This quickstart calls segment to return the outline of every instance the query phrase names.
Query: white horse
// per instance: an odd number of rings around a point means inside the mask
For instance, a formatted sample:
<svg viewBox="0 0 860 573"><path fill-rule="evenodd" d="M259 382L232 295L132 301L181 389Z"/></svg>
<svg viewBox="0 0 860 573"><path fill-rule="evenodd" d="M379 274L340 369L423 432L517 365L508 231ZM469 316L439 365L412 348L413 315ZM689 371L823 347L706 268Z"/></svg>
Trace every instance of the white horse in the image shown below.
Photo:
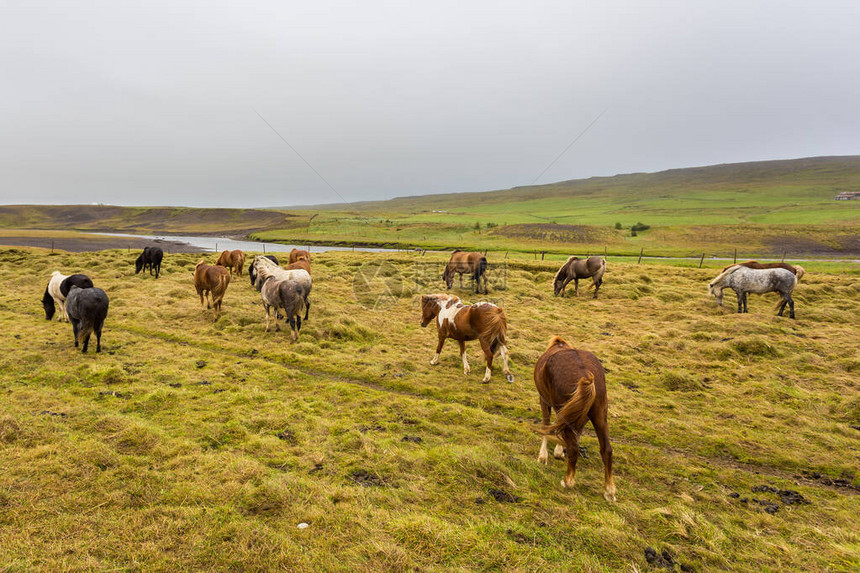
<svg viewBox="0 0 860 573"><path fill-rule="evenodd" d="M310 305L308 299L312 286L312 281L311 276L305 269L296 269L288 270L284 269L265 256L257 255L254 259L248 274L254 273L254 287L261 293L264 279L270 276L276 280L288 280L296 282L302 287L305 310L304 320L308 320L308 316Z"/></svg>
<svg viewBox="0 0 860 573"><path fill-rule="evenodd" d="M46 320L51 320L55 312L55 302L59 309L59 315L58 320L61 322L68 321L65 310L65 304L66 298L72 286L77 286L80 288L91 288L94 286L90 278L83 274L63 275L58 271L54 271L51 276L45 290L42 301L46 316Z"/></svg>
<svg viewBox="0 0 860 573"><path fill-rule="evenodd" d="M722 272L709 283L709 293L715 297L718 304L722 306L724 288L732 288L736 293L738 301L738 313L748 312L747 303L747 293L757 293L778 292L781 297L775 308L779 309L778 315L782 316L786 305L790 305L790 318L795 319L794 304L791 294L797 283L798 279L794 274L783 268L759 269L753 269L739 265L733 265Z"/></svg>

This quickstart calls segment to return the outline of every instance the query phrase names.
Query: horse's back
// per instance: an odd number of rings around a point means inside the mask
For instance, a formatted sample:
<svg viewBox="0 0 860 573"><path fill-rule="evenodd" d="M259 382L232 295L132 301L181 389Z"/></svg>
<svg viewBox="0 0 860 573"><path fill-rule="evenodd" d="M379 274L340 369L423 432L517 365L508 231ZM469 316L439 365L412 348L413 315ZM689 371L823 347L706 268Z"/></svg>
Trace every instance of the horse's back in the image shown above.
<svg viewBox="0 0 860 573"><path fill-rule="evenodd" d="M573 394L577 387L579 379L585 377L590 373L594 378L595 390L599 393L605 393L605 374L601 361L592 353L586 350L576 349L566 346L553 346L548 349L537 362L535 370L536 384L539 376L545 377L544 383L547 387L552 388L559 397L565 400Z"/></svg>

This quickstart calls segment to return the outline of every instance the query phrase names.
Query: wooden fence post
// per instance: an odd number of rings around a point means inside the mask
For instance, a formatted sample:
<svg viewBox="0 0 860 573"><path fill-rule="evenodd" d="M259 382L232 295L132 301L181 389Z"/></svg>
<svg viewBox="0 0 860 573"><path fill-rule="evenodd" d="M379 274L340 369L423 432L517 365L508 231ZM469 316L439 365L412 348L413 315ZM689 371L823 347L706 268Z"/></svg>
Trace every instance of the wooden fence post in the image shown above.
<svg viewBox="0 0 860 573"><path fill-rule="evenodd" d="M638 258L637 264L640 264L641 262L642 257L644 252L644 247L642 247L640 251L639 260Z"/></svg>
<svg viewBox="0 0 860 573"><path fill-rule="evenodd" d="M734 252L733 264L736 264L737 260L737 247L736 249L735 247Z"/></svg>
<svg viewBox="0 0 860 573"><path fill-rule="evenodd" d="M504 259L507 259L508 257L509 251L506 251Z"/></svg>
<svg viewBox="0 0 860 573"><path fill-rule="evenodd" d="M606 261L607 257L607 248L608 247L604 246L604 258Z"/></svg>
<svg viewBox="0 0 860 573"><path fill-rule="evenodd" d="M51 244L51 253L55 252L54 251L54 242L52 239Z"/></svg>
<svg viewBox="0 0 860 573"><path fill-rule="evenodd" d="M541 251L541 260L543 261L545 257L545 251Z"/></svg>
<svg viewBox="0 0 860 573"><path fill-rule="evenodd" d="M784 262L786 254L785 250L784 253L783 253L781 262Z"/></svg>
<svg viewBox="0 0 860 573"><path fill-rule="evenodd" d="M700 268L702 267L703 261L705 255L704 251L701 256L699 267Z"/></svg>

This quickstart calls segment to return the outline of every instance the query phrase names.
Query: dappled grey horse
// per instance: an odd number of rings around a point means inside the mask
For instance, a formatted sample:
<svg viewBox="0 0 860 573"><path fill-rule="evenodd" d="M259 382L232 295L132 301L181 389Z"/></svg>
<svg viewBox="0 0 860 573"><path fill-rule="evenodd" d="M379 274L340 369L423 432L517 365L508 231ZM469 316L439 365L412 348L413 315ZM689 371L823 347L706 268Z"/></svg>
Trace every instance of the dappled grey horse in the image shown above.
<svg viewBox="0 0 860 573"><path fill-rule="evenodd" d="M718 304L722 306L724 288L731 288L736 292L738 300L738 313L748 312L747 303L747 293L759 293L776 292L782 297L775 307L779 309L778 315L782 316L786 305L790 306L790 318L795 319L794 304L791 294L797 283L797 277L789 271L783 268L763 269L752 269L737 264L722 271L714 280L709 283L709 293L715 296Z"/></svg>

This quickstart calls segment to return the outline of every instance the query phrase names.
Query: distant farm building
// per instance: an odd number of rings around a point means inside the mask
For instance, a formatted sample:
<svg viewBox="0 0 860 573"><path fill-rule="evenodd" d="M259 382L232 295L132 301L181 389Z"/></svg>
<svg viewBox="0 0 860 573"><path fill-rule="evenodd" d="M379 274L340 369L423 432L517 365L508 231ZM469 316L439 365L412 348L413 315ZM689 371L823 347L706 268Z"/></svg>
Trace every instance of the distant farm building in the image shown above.
<svg viewBox="0 0 860 573"><path fill-rule="evenodd" d="M835 200L860 200L860 191L849 191L843 192L838 194L835 198Z"/></svg>

